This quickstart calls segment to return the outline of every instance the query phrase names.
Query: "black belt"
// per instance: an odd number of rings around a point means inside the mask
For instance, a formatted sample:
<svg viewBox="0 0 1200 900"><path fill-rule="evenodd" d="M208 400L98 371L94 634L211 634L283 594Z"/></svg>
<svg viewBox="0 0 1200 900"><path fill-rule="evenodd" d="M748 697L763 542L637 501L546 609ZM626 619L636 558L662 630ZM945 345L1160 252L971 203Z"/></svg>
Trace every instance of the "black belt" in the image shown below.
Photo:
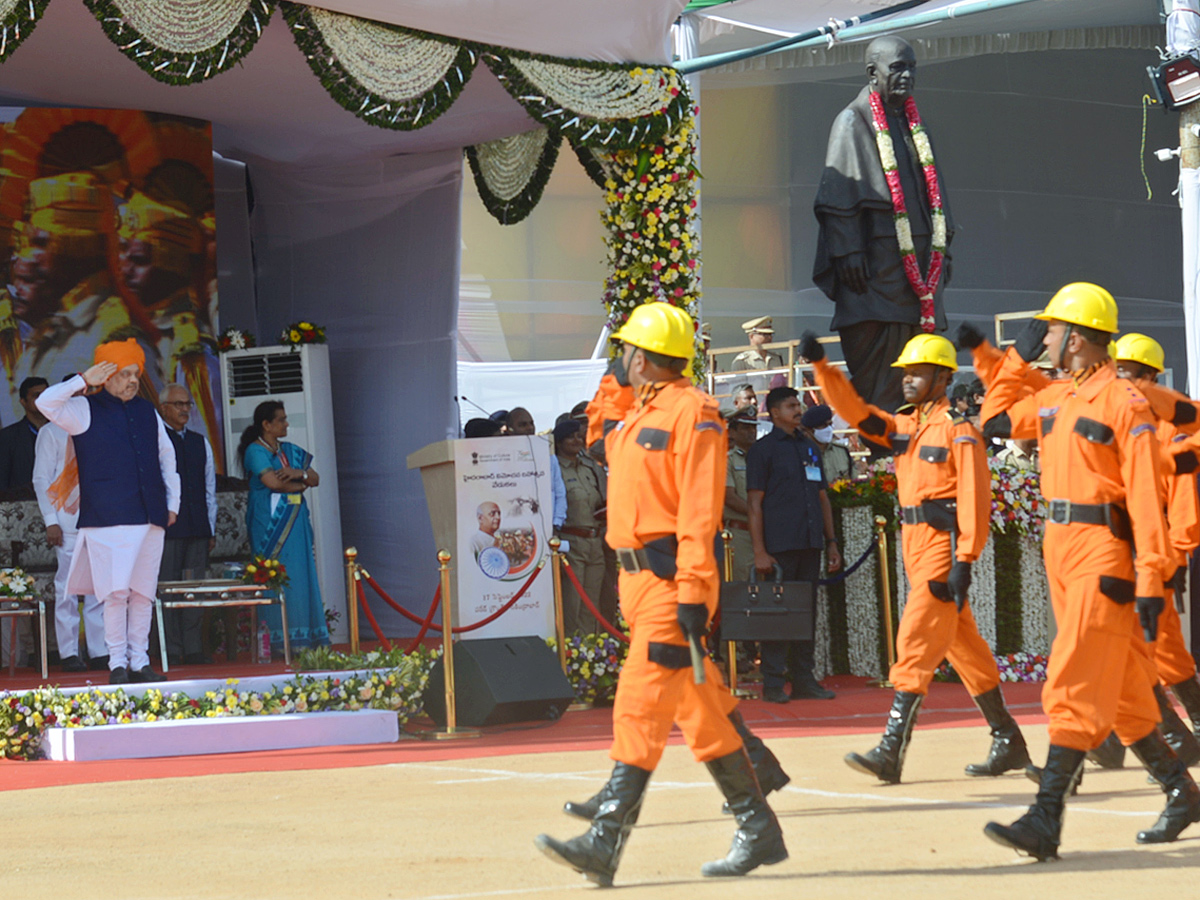
<svg viewBox="0 0 1200 900"><path fill-rule="evenodd" d="M1119 538L1128 539L1130 531L1128 515L1124 508L1114 504L1092 504L1078 503L1063 499L1051 499L1049 503L1048 520L1057 524L1069 524L1076 523L1083 524L1106 525Z"/></svg>
<svg viewBox="0 0 1200 900"><path fill-rule="evenodd" d="M598 537L601 531L600 527L564 526L558 528L561 533L576 537L585 538L591 538Z"/></svg>
<svg viewBox="0 0 1200 900"><path fill-rule="evenodd" d="M676 573L677 540L673 534L647 542L643 548L614 548L621 570L633 575L643 571L648 571L665 580L673 580Z"/></svg>
<svg viewBox="0 0 1200 900"><path fill-rule="evenodd" d="M938 530L945 531L954 531L957 527L956 501L952 499L926 500L915 506L904 506L900 508L901 520L904 525L928 524Z"/></svg>

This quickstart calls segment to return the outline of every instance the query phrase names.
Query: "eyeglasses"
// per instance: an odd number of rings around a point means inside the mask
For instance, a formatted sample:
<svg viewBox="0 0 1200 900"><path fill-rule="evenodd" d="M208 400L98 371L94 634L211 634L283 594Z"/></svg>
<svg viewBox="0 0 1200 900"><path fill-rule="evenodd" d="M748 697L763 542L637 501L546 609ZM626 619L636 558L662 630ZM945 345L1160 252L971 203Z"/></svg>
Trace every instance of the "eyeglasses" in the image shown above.
<svg viewBox="0 0 1200 900"><path fill-rule="evenodd" d="M187 409L191 409L195 407L195 403L192 401L168 401L163 404Z"/></svg>

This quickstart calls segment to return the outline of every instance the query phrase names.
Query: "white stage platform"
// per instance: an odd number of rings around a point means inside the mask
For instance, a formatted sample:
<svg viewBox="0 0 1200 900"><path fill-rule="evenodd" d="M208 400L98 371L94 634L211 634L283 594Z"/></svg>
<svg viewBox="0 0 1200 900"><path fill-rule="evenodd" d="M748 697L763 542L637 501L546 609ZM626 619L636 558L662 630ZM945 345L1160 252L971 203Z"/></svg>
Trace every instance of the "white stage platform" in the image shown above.
<svg viewBox="0 0 1200 900"><path fill-rule="evenodd" d="M384 710L360 710L243 717L226 717L73 728L48 728L42 738L47 759L58 761L83 761L134 759L304 748L312 747L393 743L399 740L399 723L396 713Z"/></svg>

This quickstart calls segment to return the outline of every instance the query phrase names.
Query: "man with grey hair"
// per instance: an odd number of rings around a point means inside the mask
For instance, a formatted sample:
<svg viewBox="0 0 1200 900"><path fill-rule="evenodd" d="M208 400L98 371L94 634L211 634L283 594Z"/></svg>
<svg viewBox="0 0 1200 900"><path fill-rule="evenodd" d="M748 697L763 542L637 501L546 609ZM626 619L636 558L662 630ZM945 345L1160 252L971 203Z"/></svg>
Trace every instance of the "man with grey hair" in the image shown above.
<svg viewBox="0 0 1200 900"><path fill-rule="evenodd" d="M177 520L166 530L160 576L163 581L205 578L209 555L215 544L216 510L215 466L211 446L203 435L187 428L195 406L187 389L180 384L169 384L160 391L159 403L167 434L175 448L177 470L181 483L181 502ZM205 656L201 631L202 610L196 609L169 610L165 617L167 659L174 664L198 664L211 661Z"/></svg>
<svg viewBox="0 0 1200 900"><path fill-rule="evenodd" d="M471 547L476 558L487 548L497 546L496 534L501 524L501 508L493 501L484 501L477 508L478 531L471 537Z"/></svg>

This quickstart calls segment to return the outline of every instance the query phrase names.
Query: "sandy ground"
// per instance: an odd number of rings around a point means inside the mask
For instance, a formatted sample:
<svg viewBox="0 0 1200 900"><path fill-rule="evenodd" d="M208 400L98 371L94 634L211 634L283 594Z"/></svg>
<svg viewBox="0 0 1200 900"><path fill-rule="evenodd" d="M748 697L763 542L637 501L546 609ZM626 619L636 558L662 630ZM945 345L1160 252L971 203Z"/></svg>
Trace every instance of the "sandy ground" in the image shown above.
<svg viewBox="0 0 1200 900"><path fill-rule="evenodd" d="M8 829L2 871L4 897L154 900L173 898L409 898L416 900L499 897L552 898L599 890L536 852L532 838L541 831L566 839L586 827L559 812L564 798L586 799L603 781L611 766L604 752L582 751L307 772L257 773L25 790L0 793ZM987 732L982 727L919 731L909 752L905 784L885 787L847 768L840 760L845 751L870 749L871 737L799 737L771 742L794 781L772 801L783 823L791 858L740 880L701 879L700 863L725 855L733 822L719 813L721 797L705 771L681 746L668 747L615 881L621 898L890 898L969 897L1132 896L1193 896L1200 859L1200 824L1170 846L1138 847L1135 832L1153 823L1164 801L1139 768L1113 772L1088 769L1082 792L1068 807L1063 860L1038 865L988 841L980 830L990 818L1010 822L1031 802L1034 786L1019 775L983 780L962 776L962 765L984 755ZM1045 759L1045 731L1030 729L1035 758Z"/></svg>

